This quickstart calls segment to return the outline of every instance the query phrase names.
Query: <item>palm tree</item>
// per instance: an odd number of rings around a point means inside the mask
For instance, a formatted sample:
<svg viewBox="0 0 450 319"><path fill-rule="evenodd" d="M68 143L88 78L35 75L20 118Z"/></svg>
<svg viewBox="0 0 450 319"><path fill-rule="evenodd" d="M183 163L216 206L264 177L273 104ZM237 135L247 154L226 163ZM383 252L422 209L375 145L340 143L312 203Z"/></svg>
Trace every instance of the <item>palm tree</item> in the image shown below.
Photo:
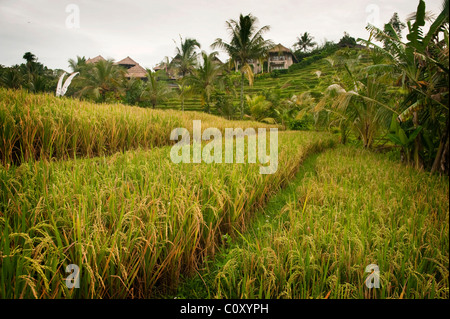
<svg viewBox="0 0 450 319"><path fill-rule="evenodd" d="M195 51L196 49L201 47L199 43L196 39L188 38L184 40L180 36L180 47L176 47L176 55L173 61L174 67L178 70L182 77L191 74L195 67L197 62L197 55Z"/></svg>
<svg viewBox="0 0 450 319"><path fill-rule="evenodd" d="M145 89L142 94L141 100L145 101L149 101L154 110L158 104L162 103L170 98L174 94L168 86L166 82L162 81L158 81L157 76L158 72L153 72L149 69L147 69L147 76L148 80L146 83Z"/></svg>
<svg viewBox="0 0 450 319"><path fill-rule="evenodd" d="M3 71L0 77L0 84L8 88L12 88L17 89L21 87L22 83L22 76L20 70L18 66L12 66L14 67L7 68Z"/></svg>
<svg viewBox="0 0 450 319"><path fill-rule="evenodd" d="M395 110L388 105L390 98L386 95L387 87L383 78L375 74L367 74L358 81L354 79L347 89L340 84L335 83L329 86L326 91L324 97L314 108L315 112L320 111L324 106L330 112L334 114L334 122L338 124L341 130L342 143L344 143L348 128L352 128L361 139L364 147L371 148L377 134L382 128L387 126L388 121ZM329 103L332 106L326 107Z"/></svg>
<svg viewBox="0 0 450 319"><path fill-rule="evenodd" d="M297 37L297 42L293 45L298 47L298 49L304 52L306 52L308 48L311 48L315 46L317 42L313 42L313 37L307 32L304 33L304 34L299 37Z"/></svg>
<svg viewBox="0 0 450 319"><path fill-rule="evenodd" d="M184 78L181 82L181 84L178 84L178 88L179 98L181 102L181 108L183 112L184 110L184 105L185 99L191 97L193 91L191 86L186 84L187 81Z"/></svg>
<svg viewBox="0 0 450 319"><path fill-rule="evenodd" d="M37 59L35 55L30 52L26 52L23 57L27 62L27 64L31 63L36 62Z"/></svg>
<svg viewBox="0 0 450 319"><path fill-rule="evenodd" d="M264 26L258 30L256 26L258 21L258 19L250 14L243 16L241 13L238 21L232 19L226 22L226 25L231 37L229 44L219 38L212 44L212 48L219 48L224 50L229 54L231 59L238 63L241 71L241 90L240 95L241 119L243 119L244 113L244 84L245 76L246 74L250 85L252 85L253 75L249 62L251 60L255 61L265 54L274 44L269 40L264 40L263 33L268 31L271 28L268 26Z"/></svg>
<svg viewBox="0 0 450 319"><path fill-rule="evenodd" d="M68 60L69 66L72 70L72 72L81 72L82 70L86 65L86 59L83 55L83 57L77 56L76 59L77 60L71 59Z"/></svg>
<svg viewBox="0 0 450 319"><path fill-rule="evenodd" d="M125 73L125 70L114 64L113 60L107 60L105 61L99 61L94 64L93 67L80 77L80 80L83 86L81 90L76 93L80 96L84 96L89 95L94 97L98 102L106 102L106 96L108 92L119 92L121 88L121 84Z"/></svg>
<svg viewBox="0 0 450 319"><path fill-rule="evenodd" d="M126 103L132 105L140 105L142 101L143 92L144 92L146 83L139 78L132 77L128 79L124 77L123 80L122 85L121 85L124 90L122 100Z"/></svg>
<svg viewBox="0 0 450 319"><path fill-rule="evenodd" d="M202 95L202 103L205 107L205 110L210 114L210 108L211 96L214 91L217 80L221 70L221 67L214 61L218 53L214 52L208 54L204 51L201 52L202 62L199 67L189 79L189 81L192 85L194 90L198 92Z"/></svg>
<svg viewBox="0 0 450 319"><path fill-rule="evenodd" d="M246 94L247 105L248 104L251 116L254 120L259 121L273 123L276 121L271 116L271 111L272 103L266 99L263 95L256 95L252 97Z"/></svg>

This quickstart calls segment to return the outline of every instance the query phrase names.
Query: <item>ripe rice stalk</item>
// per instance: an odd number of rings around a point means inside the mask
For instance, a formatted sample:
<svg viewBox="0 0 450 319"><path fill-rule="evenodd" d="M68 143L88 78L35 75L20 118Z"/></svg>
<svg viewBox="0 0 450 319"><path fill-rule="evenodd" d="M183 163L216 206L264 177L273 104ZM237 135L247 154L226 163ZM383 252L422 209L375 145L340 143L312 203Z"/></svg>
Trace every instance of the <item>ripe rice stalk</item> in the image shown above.
<svg viewBox="0 0 450 319"><path fill-rule="evenodd" d="M334 143L334 138L327 134L315 133L281 132L279 136L280 146L278 170L276 174L260 176L258 164L173 164L170 160L170 147L132 150L108 156L62 161L30 161L8 168L0 167L1 187L6 190L0 197L2 215L0 247L2 248L0 290L1 298L36 297L49 298L57 294L66 298L146 298L171 291L176 288L181 277L195 274L207 258L212 258L222 244L225 235L233 237L247 228L256 211L289 179L304 157L319 143L323 149ZM65 286L65 269L68 264L78 264L81 271L80 289L70 289ZM272 275L268 274L266 285L273 296L275 287ZM38 278L39 282L32 286L16 274ZM245 284L249 286L255 279L250 276ZM10 235L15 233L22 233L20 237ZM32 259L34 267L28 267Z"/></svg>

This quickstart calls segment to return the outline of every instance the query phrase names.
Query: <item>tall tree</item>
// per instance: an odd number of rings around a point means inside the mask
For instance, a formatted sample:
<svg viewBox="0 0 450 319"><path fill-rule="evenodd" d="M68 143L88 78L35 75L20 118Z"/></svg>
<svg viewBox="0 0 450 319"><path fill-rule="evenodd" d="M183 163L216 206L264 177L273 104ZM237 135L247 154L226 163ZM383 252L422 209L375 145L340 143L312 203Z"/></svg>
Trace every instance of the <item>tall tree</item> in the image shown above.
<svg viewBox="0 0 450 319"><path fill-rule="evenodd" d="M308 32L306 32L299 37L297 37L297 42L293 45L296 47L301 51L305 52L310 48L314 47L316 44L316 42L313 42L313 38L314 39Z"/></svg>
<svg viewBox="0 0 450 319"><path fill-rule="evenodd" d="M113 60L107 60L105 61L98 61L86 72L80 76L80 80L83 85L83 88L77 92L77 95L84 96L88 95L100 102L105 102L107 98L107 94L111 92L118 93L121 89L121 85L125 72L122 68L114 64Z"/></svg>
<svg viewBox="0 0 450 319"><path fill-rule="evenodd" d="M174 67L178 70L182 77L191 74L195 67L197 63L197 53L194 51L202 46L200 44L196 39L188 38L184 40L180 37L180 46L176 48L176 55L173 61Z"/></svg>
<svg viewBox="0 0 450 319"><path fill-rule="evenodd" d="M32 63L36 61L37 59L35 55L30 52L26 52L23 57L27 62L28 63Z"/></svg>
<svg viewBox="0 0 450 319"><path fill-rule="evenodd" d="M243 16L241 13L238 21L232 19L225 22L231 38L230 43L224 42L221 38L216 39L212 46L214 48L219 48L225 50L229 55L232 60L239 64L241 75L241 88L240 97L241 119L243 119L244 113L244 83L246 74L250 84L252 86L253 74L249 63L252 59L255 61L265 54L273 45L272 41L263 39L263 34L271 28L266 25L259 29L257 27L258 19L250 14Z"/></svg>
<svg viewBox="0 0 450 319"><path fill-rule="evenodd" d="M216 63L215 59L217 55L217 52L213 52L209 54L203 51L202 51L201 55L202 59L202 63L199 67L189 79L189 81L192 85L194 90L200 93L202 97L202 103L204 106L206 111L210 114L210 108L211 96L215 89L216 82L221 70L221 66Z"/></svg>
<svg viewBox="0 0 450 319"><path fill-rule="evenodd" d="M37 61L37 57L30 52L26 52L22 58L26 60L25 64L20 65L20 70L22 74L23 87L33 92L39 92L48 90L53 77L53 72L41 63Z"/></svg>
<svg viewBox="0 0 450 319"><path fill-rule="evenodd" d="M402 30L406 28L406 25L400 20L397 12L395 12L388 23L392 26L393 29L401 40L402 36L401 34Z"/></svg>
<svg viewBox="0 0 450 319"><path fill-rule="evenodd" d="M401 36L402 30L407 26L402 22L401 22L399 18L397 13L395 12L388 23L389 24L385 24L384 29L384 33L392 38L396 38L401 39L402 35ZM386 50L391 51L392 49L390 46L390 42L386 40L384 42L383 40L384 47Z"/></svg>
<svg viewBox="0 0 450 319"><path fill-rule="evenodd" d="M81 72L82 70L86 65L86 59L83 55L83 57L77 56L76 59L70 59L68 60L69 66L72 70L72 72Z"/></svg>
<svg viewBox="0 0 450 319"><path fill-rule="evenodd" d="M157 72L153 72L149 69L147 69L147 79L146 86L142 94L141 100L145 101L149 101L153 109L155 109L157 105L164 102L174 94L168 86L166 82L157 79Z"/></svg>

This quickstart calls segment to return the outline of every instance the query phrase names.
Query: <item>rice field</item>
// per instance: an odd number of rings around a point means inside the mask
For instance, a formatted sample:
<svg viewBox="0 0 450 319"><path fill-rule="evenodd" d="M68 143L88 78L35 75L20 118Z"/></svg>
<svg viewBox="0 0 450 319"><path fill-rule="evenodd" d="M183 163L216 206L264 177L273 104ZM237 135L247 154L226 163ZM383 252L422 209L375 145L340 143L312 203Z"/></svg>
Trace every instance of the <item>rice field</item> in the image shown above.
<svg viewBox="0 0 450 319"><path fill-rule="evenodd" d="M67 98L58 98L50 94L30 94L25 91L0 88L0 156L0 162L4 165L16 165L27 160L50 159L63 159L109 155L116 153L138 148L150 148L173 144L170 140L170 133L174 128L182 127L192 131L192 119L201 120L203 128L215 127L223 131L225 127L240 127L244 129L250 127L279 127L277 126L248 121L243 122L229 121L219 117L199 112L183 112L171 110L146 109L118 104L98 104Z"/></svg>
<svg viewBox="0 0 450 319"><path fill-rule="evenodd" d="M178 297L197 298L326 298L332 299L351 298L364 299L371 298L420 299L449 298L449 177L433 176L391 161L384 154L378 154L352 147L340 146L307 159L304 163L295 181L285 190L276 195L258 215L257 221L225 250L220 253L216 261L208 265L196 278L188 280L178 293ZM365 281L369 274L364 269L371 264L379 266L380 288L367 289Z"/></svg>
<svg viewBox="0 0 450 319"><path fill-rule="evenodd" d="M256 76L254 81L253 86L245 85L244 90L244 95L263 95L270 91L279 93L280 98L289 98L302 92L311 91L319 93L326 89L327 86L333 84L333 69L330 63L323 59L313 63L305 68L280 75L276 78L272 78L269 74L264 74L265 77ZM201 101L201 97L195 94L193 96L185 100L184 105L186 110L202 111ZM166 102L166 107L179 110L181 107L179 99L174 98ZM234 97L234 104L239 105L239 94ZM316 74L318 70L322 72L320 78ZM214 107L211 112L218 112Z"/></svg>
<svg viewBox="0 0 450 319"><path fill-rule="evenodd" d="M75 298L281 298L449 298L448 268L449 262L449 177L430 175L393 161L385 154L378 154L350 146L336 146L337 136L324 132L279 132L278 169L275 174L260 175L261 163L229 164L174 164L170 158L171 144L170 133L173 128L184 127L192 133L192 120L202 120L202 128L269 127L273 126L249 121L230 121L203 113L145 109L120 105L95 104L41 94L36 94L0 89L0 102L0 299L39 298L48 299ZM367 290L365 267L370 264L379 265L381 288ZM66 267L73 264L79 267L79 288L67 287L68 274Z"/></svg>
<svg viewBox="0 0 450 319"><path fill-rule="evenodd" d="M223 242L223 235L233 236L235 230L244 231L255 211L293 177L301 162L308 154L333 145L336 139L330 134L283 132L279 135L279 168L275 175L259 175L259 164L173 164L170 159L170 147L134 150L109 156L61 161L27 161L18 166L0 167L0 257L0 298L147 298L174 291L181 275L193 275L207 257L212 257ZM65 269L71 263L80 267L80 289L68 289L65 282Z"/></svg>

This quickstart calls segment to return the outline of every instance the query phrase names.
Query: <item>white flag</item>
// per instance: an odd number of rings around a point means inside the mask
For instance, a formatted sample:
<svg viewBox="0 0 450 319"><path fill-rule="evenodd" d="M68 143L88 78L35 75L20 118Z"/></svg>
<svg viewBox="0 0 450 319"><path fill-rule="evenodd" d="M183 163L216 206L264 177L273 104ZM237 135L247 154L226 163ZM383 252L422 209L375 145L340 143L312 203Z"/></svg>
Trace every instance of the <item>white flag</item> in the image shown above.
<svg viewBox="0 0 450 319"><path fill-rule="evenodd" d="M71 82L74 77L78 74L80 73L78 72L74 72L76 73L72 73L66 80L62 88L61 95L62 97L66 93L67 89Z"/></svg>
<svg viewBox="0 0 450 319"><path fill-rule="evenodd" d="M56 96L61 96L62 84L63 79L66 74L66 72L62 72L64 73L60 76L57 86L56 91Z"/></svg>

